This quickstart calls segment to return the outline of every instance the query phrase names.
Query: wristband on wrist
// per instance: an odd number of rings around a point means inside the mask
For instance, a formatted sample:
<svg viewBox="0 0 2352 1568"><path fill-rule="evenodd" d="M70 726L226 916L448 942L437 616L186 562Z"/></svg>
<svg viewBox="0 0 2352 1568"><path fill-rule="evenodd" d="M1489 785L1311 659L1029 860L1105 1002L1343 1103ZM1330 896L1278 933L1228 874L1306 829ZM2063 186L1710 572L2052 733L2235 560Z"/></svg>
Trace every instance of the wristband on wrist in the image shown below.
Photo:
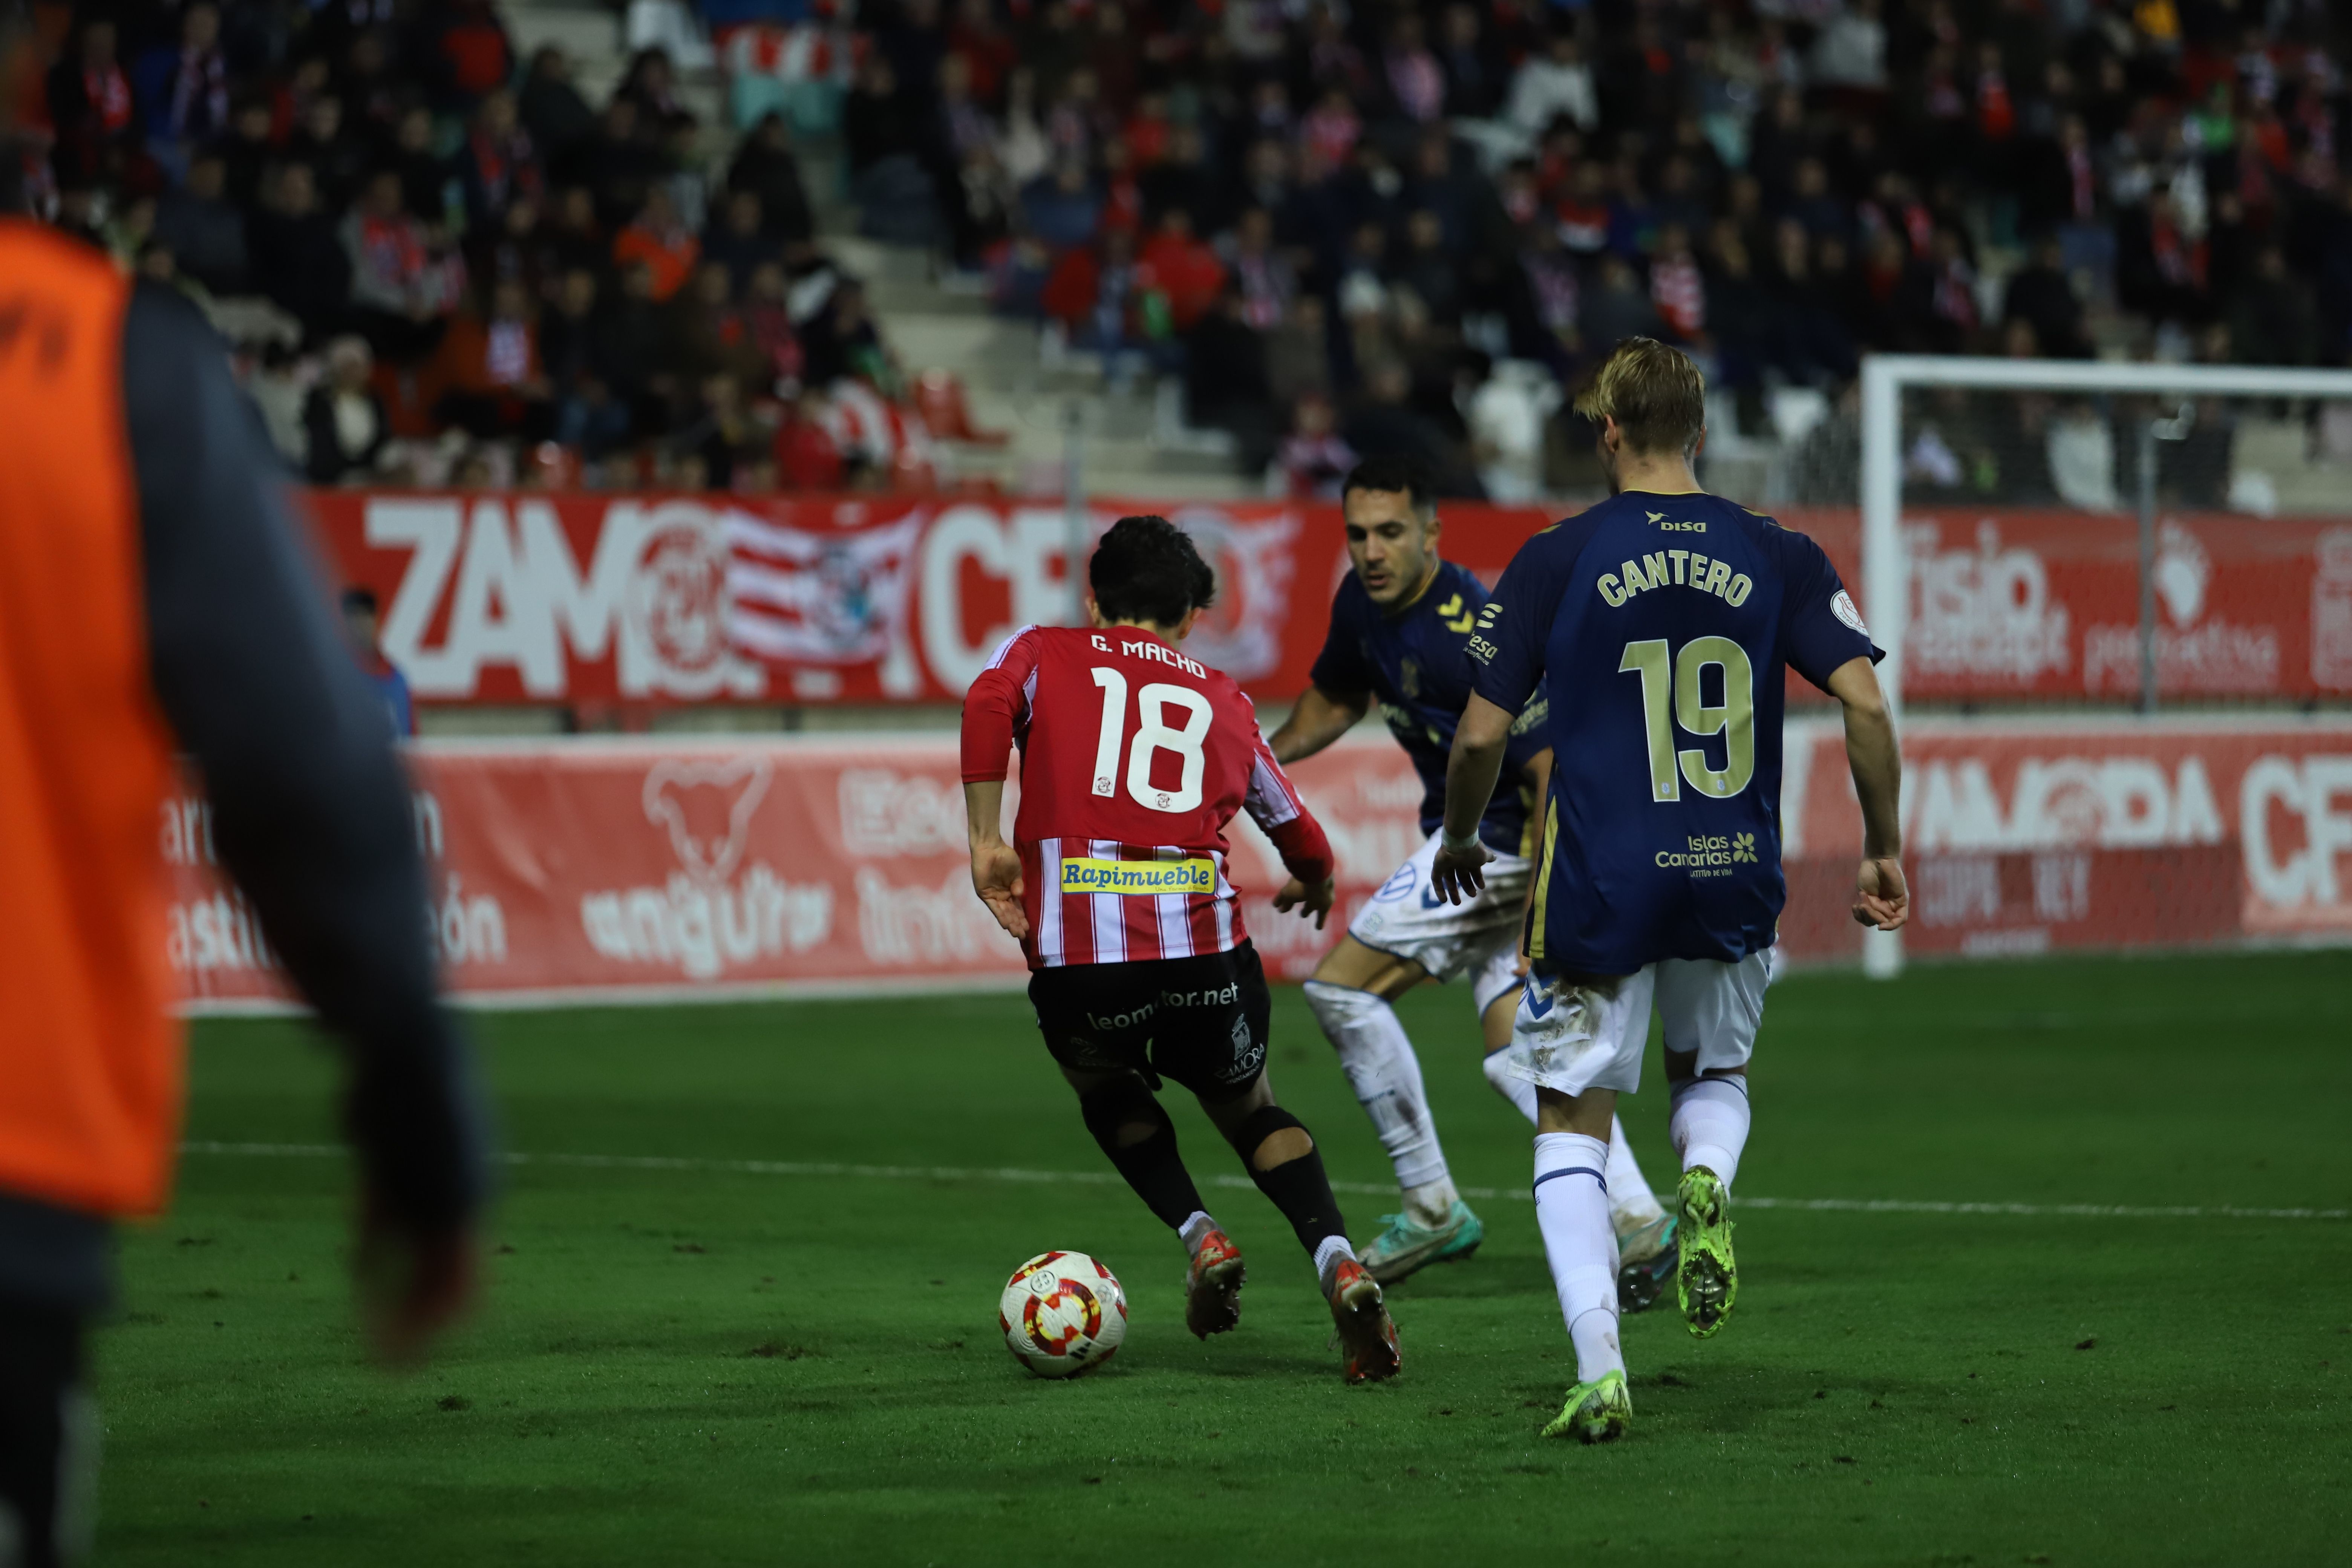
<svg viewBox="0 0 2352 1568"><path fill-rule="evenodd" d="M1465 852L1482 843L1476 830L1458 837L1449 829L1442 829L1441 839L1443 848L1449 852L1458 854Z"/></svg>

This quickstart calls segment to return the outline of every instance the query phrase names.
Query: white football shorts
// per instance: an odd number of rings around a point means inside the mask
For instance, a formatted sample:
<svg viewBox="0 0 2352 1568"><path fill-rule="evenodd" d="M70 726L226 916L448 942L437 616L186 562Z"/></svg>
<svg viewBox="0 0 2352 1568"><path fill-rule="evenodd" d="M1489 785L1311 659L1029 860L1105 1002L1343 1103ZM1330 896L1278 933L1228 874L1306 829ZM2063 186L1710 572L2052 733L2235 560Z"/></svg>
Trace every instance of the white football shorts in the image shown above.
<svg viewBox="0 0 2352 1568"><path fill-rule="evenodd" d="M1667 1051L1696 1052L1698 1074L1744 1068L1750 1060L1770 974L1768 949L1735 963L1708 960L1664 960L1626 976L1570 982L1530 976L1524 988L1506 1059L1508 1072L1570 1097L1596 1088L1629 1093L1637 1090L1654 1002L1662 1017Z"/></svg>
<svg viewBox="0 0 2352 1568"><path fill-rule="evenodd" d="M1493 1002L1517 985L1517 956L1531 863L1527 858L1498 853L1486 865L1483 891L1461 906L1447 903L1433 887L1432 869L1441 839L1433 834L1410 860L1397 869L1350 922L1348 933L1367 947L1414 963L1441 982L1470 977L1475 1011L1481 1017Z"/></svg>

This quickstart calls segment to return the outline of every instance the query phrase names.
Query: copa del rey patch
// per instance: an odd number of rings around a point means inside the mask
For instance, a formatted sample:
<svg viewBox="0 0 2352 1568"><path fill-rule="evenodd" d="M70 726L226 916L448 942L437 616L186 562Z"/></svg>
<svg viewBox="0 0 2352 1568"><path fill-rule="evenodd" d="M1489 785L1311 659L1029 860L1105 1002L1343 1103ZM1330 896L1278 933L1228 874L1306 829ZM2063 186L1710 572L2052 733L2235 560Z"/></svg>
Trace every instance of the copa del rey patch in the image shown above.
<svg viewBox="0 0 2352 1568"><path fill-rule="evenodd" d="M1842 589L1831 600L1831 608L1835 617L1858 634L1868 637L1868 630L1848 591Z"/></svg>

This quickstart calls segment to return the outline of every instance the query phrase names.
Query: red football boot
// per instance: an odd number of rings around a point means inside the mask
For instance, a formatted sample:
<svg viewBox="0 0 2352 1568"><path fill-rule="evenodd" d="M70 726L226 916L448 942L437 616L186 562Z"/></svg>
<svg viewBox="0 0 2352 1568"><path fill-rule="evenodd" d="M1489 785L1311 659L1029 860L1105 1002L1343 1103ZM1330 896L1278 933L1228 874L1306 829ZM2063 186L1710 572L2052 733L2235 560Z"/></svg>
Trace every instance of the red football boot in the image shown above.
<svg viewBox="0 0 2352 1568"><path fill-rule="evenodd" d="M1239 1249L1222 1230L1212 1228L1192 1255L1186 1280L1186 1326L1201 1339L1235 1328L1241 1316L1237 1297L1245 1279L1245 1268Z"/></svg>
<svg viewBox="0 0 2352 1568"><path fill-rule="evenodd" d="M1344 1351L1343 1378L1349 1384L1381 1381L1395 1376L1402 1368L1398 1330L1386 1311L1381 1288L1360 1263L1349 1258L1339 1264L1328 1298L1339 1340Z"/></svg>

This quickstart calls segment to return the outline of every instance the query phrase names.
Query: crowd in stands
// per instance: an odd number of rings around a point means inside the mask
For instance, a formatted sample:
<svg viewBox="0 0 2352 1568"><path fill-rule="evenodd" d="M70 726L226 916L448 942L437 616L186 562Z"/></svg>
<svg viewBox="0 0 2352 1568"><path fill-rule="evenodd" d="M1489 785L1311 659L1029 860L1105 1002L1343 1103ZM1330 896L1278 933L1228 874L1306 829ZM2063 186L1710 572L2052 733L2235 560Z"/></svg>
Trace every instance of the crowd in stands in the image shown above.
<svg viewBox="0 0 2352 1568"><path fill-rule="evenodd" d="M331 0L316 6L249 0L130 0L58 14L20 175L23 205L113 252L125 268L196 296L245 353L248 384L288 458L313 481L826 489L921 478L922 445L891 427L890 404L906 390L854 280L820 250L791 134L772 117L715 161L660 52L642 53L604 104L588 102L553 47L522 62L488 0Z"/></svg>
<svg viewBox="0 0 2352 1568"><path fill-rule="evenodd" d="M1621 336L1644 332L1689 347L1739 406L1785 385L1843 392L1867 350L2342 363L2352 345L2352 185L2339 162L2347 107L2337 52L2344 9L2303 0L1242 0L1213 6L1120 0L869 0L858 20L869 36L843 117L851 171L887 230L939 242L1008 310L1118 365L1183 375L1194 420L1226 427L1294 493L1328 493L1357 453L1412 450L1456 494L1530 491L1540 480L1528 447L1559 426L1559 391Z"/></svg>
<svg viewBox="0 0 2352 1568"><path fill-rule="evenodd" d="M1327 496L1359 454L1412 455L1453 494L1523 500L1558 483L1571 439L1563 393L1620 336L1647 332L1691 349L1743 424L1780 388L1844 394L1867 350L2342 363L2352 352L2352 216L2339 6L2303 0L867 0L815 12L759 5L819 38L835 90L819 116L868 237L932 247L952 281L1043 327L1048 353L1098 353L1112 383L1162 377L1278 491ZM522 61L490 0L90 0L45 16L51 52L22 179L31 208L206 301L242 345L278 441L315 482L502 480L759 489L925 481L929 472L915 398L856 279L818 245L792 123L773 108L710 128L683 107L668 55L642 50L606 102L588 101L552 47Z"/></svg>

